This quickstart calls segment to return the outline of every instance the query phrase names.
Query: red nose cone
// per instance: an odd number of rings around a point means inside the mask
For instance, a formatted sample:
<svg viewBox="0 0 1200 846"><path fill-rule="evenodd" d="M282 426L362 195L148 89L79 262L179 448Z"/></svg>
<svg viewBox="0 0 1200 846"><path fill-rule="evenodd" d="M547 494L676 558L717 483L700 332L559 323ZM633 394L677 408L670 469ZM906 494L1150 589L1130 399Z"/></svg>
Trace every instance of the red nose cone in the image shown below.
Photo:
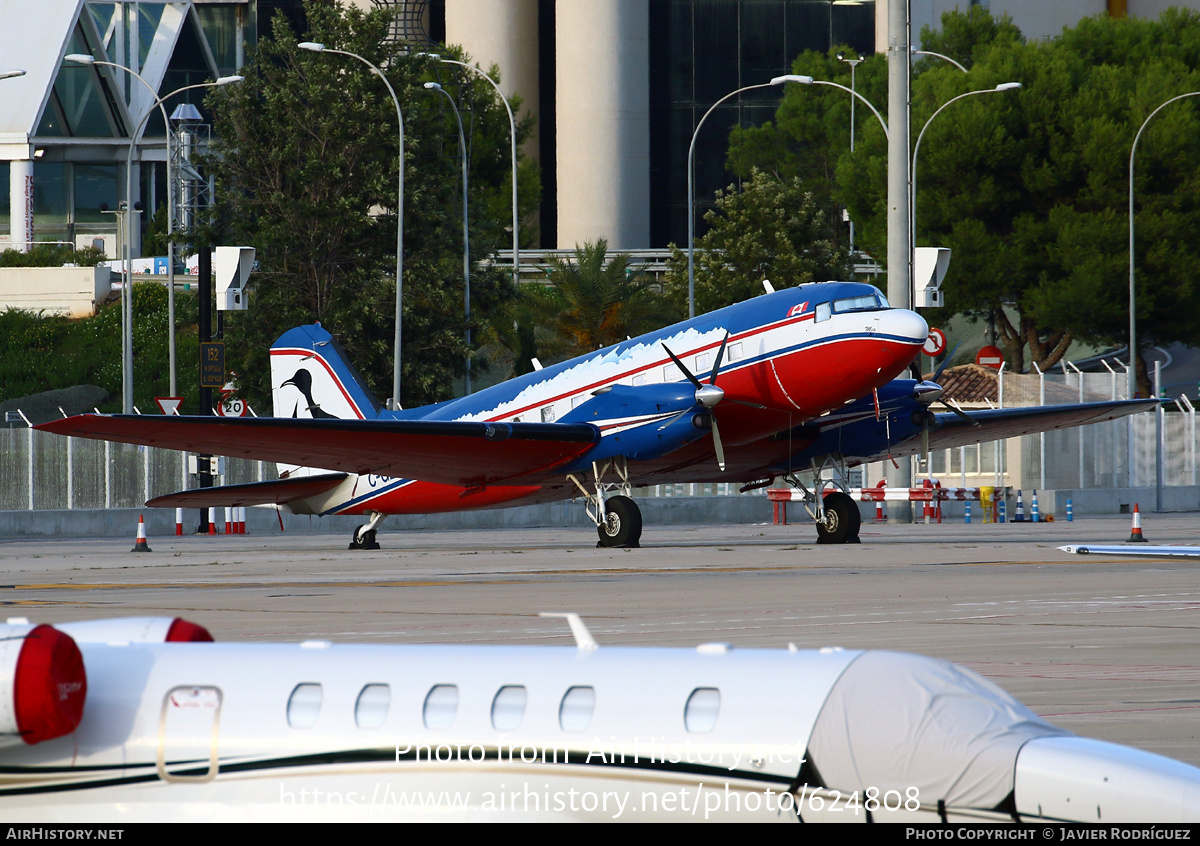
<svg viewBox="0 0 1200 846"><path fill-rule="evenodd" d="M203 627L177 617L169 628L165 642L213 642L215 638Z"/></svg>
<svg viewBox="0 0 1200 846"><path fill-rule="evenodd" d="M18 731L26 743L31 745L68 734L76 729L82 717L87 688L85 669L81 653L73 638L47 625L38 625L26 637L17 660L14 677L14 701Z"/></svg>

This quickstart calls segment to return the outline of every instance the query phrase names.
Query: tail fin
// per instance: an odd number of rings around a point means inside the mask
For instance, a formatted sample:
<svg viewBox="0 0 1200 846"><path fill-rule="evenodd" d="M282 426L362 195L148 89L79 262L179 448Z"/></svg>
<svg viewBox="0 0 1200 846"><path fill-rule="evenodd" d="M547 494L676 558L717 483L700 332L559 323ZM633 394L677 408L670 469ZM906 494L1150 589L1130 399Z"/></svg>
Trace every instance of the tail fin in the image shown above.
<svg viewBox="0 0 1200 846"><path fill-rule="evenodd" d="M372 419L378 417L381 407L332 335L318 324L294 328L285 333L273 344L270 353L273 407L275 417L310 418Z"/></svg>

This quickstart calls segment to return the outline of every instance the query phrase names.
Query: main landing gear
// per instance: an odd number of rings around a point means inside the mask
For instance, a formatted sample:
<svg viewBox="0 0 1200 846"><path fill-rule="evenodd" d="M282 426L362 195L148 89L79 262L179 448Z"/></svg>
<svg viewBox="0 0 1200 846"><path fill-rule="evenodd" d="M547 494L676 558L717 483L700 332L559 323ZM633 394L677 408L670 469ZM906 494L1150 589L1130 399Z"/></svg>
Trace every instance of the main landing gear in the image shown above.
<svg viewBox="0 0 1200 846"><path fill-rule="evenodd" d="M354 530L348 549L353 550L376 550L381 548L376 541L376 531L378 526L382 521L385 515L379 512L370 512L370 521L366 524L358 527Z"/></svg>
<svg viewBox="0 0 1200 846"><path fill-rule="evenodd" d="M822 477L822 472L831 461L836 462L834 458L827 456L819 464L814 461L811 470L813 477L811 489L791 473L783 478L786 482L804 493L804 506L815 522L818 544L860 544L859 534L861 525L861 516L856 502L843 490L826 491L819 499L816 492L826 490L826 483ZM844 488L839 482L831 483ZM840 476L845 477L844 471Z"/></svg>
<svg viewBox="0 0 1200 846"><path fill-rule="evenodd" d="M585 512L597 527L598 535L597 547L615 547L638 548L643 525L640 509L632 498L626 458L620 456L593 463L594 493L585 486L585 479L570 473L567 478L575 484L585 498ZM603 478L611 469L620 480L616 482L604 482ZM620 493L606 498L604 494L617 489Z"/></svg>

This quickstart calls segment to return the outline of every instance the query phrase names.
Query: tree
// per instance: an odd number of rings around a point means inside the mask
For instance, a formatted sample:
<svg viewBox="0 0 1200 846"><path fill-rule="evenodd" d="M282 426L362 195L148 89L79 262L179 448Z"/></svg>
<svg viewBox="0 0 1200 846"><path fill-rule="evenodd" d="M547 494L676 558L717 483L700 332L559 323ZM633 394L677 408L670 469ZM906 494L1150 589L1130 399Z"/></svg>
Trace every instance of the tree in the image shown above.
<svg viewBox="0 0 1200 846"><path fill-rule="evenodd" d="M240 392L256 405L270 408L268 346L285 329L304 322L322 321L335 333L376 394L390 395L393 356L398 138L395 108L386 88L363 63L348 57L300 50L297 42L309 39L362 56L384 70L399 99L405 123L404 293L402 398L406 406L449 398L455 376L464 369L461 197L456 124L444 97L423 88L423 82L445 72L431 56L410 55L389 39L390 13L343 8L340 3L308 2L306 8L309 31L301 40L278 15L270 37L262 38L242 72L245 82L216 90L210 98L218 153L214 163L225 242L254 245L258 252L247 313L231 316L226 332L229 365L238 372ZM471 255L478 259L507 244L509 217L480 211L510 204L508 119L490 84L470 73L444 86L458 99L465 121L473 121L469 185ZM481 316L515 295L508 274L475 262L470 279L473 314ZM539 188L528 167L520 174L525 211ZM520 121L518 144L532 131L532 120Z"/></svg>
<svg viewBox="0 0 1200 846"><path fill-rule="evenodd" d="M549 360L561 360L608 346L674 322L678 317L677 312L656 291L650 278L633 265L628 254L620 253L609 257L605 238L575 248L573 259L552 258L547 287L528 286L529 314L536 322L535 338L539 352Z"/></svg>
<svg viewBox="0 0 1200 846"><path fill-rule="evenodd" d="M704 313L763 293L762 281L767 278L778 288L845 277L850 272L845 251L838 245L833 226L811 192L805 190L799 177L781 179L754 168L740 191L733 186L717 195L716 208L705 215L710 230L697 241L694 259L696 313ZM673 247L666 284L668 300L684 313L688 305L687 252Z"/></svg>
<svg viewBox="0 0 1200 846"><path fill-rule="evenodd" d="M1118 344L1126 340L1128 268L1126 210L1129 150L1140 123L1160 102L1200 86L1200 15L1170 10L1157 21L1091 17L1053 41L1025 44L1009 20L995 21L980 7L944 15L941 33L922 33L926 44L969 65L969 74L934 59L916 63L912 88L912 129L914 138L937 108L957 95L1011 81L1022 82L1021 92L971 97L955 103L932 124L923 139L917 169L916 243L951 247L954 256L943 286L949 310L995 319L1008 360L1018 371L1032 361L1044 369L1058 362L1072 339ZM1193 182L1200 177L1200 127L1195 104L1185 101L1157 115L1139 146L1137 172L1138 320L1145 342L1200 341L1200 328L1187 318L1195 304L1200 205ZM833 161L834 180L829 195L855 219L859 246L883 256L886 239L886 141L869 119L860 129L853 155L822 114L811 116L818 97L830 116L844 107L841 100L791 85L772 127L735 133L730 156L739 169L753 166L765 138L789 140L785 153L764 159L781 175L798 174L806 188L813 187L812 161ZM883 73L882 58L874 57L858 67L858 88L865 93ZM829 65L827 56L806 53L796 61L796 73L814 73ZM848 84L847 74L822 77Z"/></svg>

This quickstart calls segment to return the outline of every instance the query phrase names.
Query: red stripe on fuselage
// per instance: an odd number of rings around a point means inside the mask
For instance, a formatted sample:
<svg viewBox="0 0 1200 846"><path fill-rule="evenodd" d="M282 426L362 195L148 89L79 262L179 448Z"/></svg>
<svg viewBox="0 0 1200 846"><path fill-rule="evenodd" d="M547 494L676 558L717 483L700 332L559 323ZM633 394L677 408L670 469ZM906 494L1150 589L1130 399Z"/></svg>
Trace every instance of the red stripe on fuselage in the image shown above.
<svg viewBox="0 0 1200 846"><path fill-rule="evenodd" d="M524 485L488 487L473 491L459 486L417 481L383 492L378 496L362 500L343 510L339 509L335 513L353 515L377 511L389 514L421 514L451 512L503 506L512 502L532 495L541 490L541 486Z"/></svg>

